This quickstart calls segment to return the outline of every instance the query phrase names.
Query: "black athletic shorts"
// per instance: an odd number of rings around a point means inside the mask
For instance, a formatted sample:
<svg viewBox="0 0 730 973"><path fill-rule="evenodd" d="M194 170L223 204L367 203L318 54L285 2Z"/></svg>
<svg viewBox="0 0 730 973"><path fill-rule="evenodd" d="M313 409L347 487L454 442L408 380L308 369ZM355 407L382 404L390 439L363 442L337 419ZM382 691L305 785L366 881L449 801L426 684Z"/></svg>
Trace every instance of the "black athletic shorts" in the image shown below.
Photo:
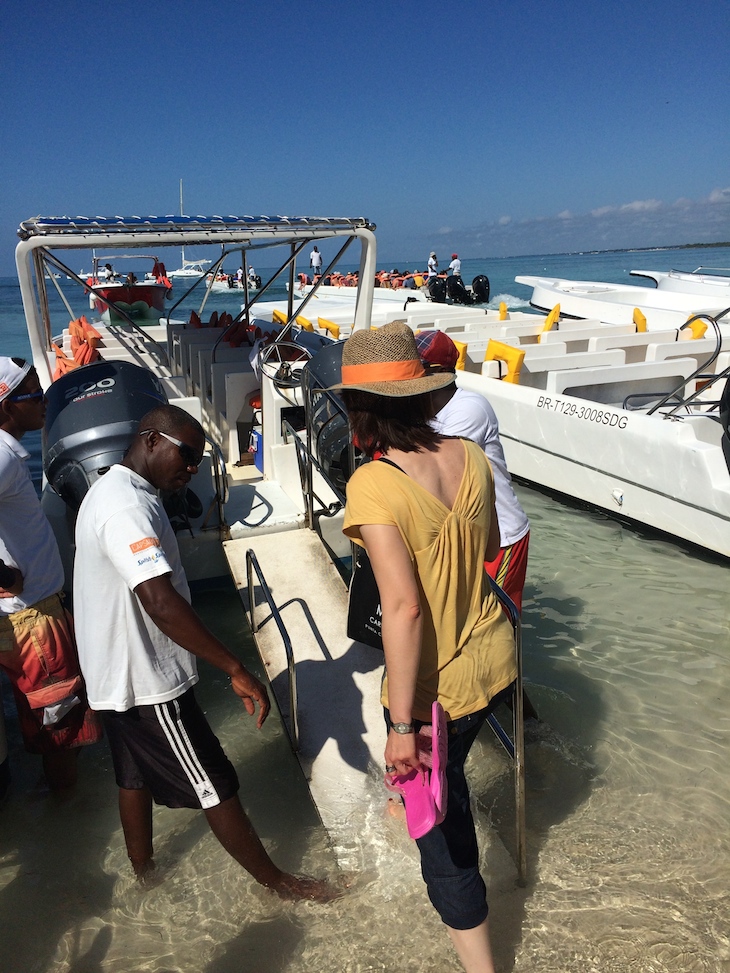
<svg viewBox="0 0 730 973"><path fill-rule="evenodd" d="M149 788L155 802L172 808L183 807L199 809L214 807L238 793L239 783L236 772L198 705L192 687L178 698L165 703L135 707L125 712L103 711L102 716L113 759L117 785L126 789Z"/></svg>

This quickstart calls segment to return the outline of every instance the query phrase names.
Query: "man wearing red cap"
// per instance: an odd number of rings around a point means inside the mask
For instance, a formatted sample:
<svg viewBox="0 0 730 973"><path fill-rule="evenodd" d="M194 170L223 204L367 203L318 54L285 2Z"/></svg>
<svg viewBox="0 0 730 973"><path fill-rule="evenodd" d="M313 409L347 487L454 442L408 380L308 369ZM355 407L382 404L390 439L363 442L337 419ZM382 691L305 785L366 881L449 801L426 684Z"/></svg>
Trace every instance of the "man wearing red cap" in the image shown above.
<svg viewBox="0 0 730 973"><path fill-rule="evenodd" d="M449 265L448 269L452 275L456 277L461 278L461 262L458 257L458 253L452 253L452 259Z"/></svg>
<svg viewBox="0 0 730 973"><path fill-rule="evenodd" d="M489 460L494 476L497 514L500 532L500 550L496 559L486 564L487 571L507 593L520 610L526 570L530 528L529 521L513 490L499 436L498 420L491 405L482 395L458 388L453 384L431 394L438 413L433 421L439 433L465 437L481 445ZM455 372L459 349L443 331L427 330L416 335L416 342L423 365L438 370Z"/></svg>

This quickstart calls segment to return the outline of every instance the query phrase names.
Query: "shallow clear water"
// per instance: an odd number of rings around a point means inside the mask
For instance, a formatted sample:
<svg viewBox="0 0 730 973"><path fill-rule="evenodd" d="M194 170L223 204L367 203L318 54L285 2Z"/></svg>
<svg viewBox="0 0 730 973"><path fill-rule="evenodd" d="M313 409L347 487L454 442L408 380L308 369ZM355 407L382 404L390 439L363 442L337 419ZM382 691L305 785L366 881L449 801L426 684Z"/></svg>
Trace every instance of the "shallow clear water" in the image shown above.
<svg viewBox="0 0 730 973"><path fill-rule="evenodd" d="M490 891L494 944L500 969L522 971L724 971L730 963L729 773L730 612L728 567L519 487L533 529L524 614L525 669L544 725L527 733L529 883L518 889L513 862L513 805L509 762L488 733L476 746L470 767ZM199 813L158 809L154 820L162 884L144 893L135 886L126 862L109 759L102 744L82 754L80 787L67 802L55 802L43 792L36 763L24 755L10 725L15 788L0 812L0 970L15 971L278 971L456 970L460 969L424 893L413 846L400 822L387 814L387 795L374 777L369 804L344 829L345 838L333 850L319 825L279 724L272 721L258 734L216 671L204 670L200 698L240 774L243 802L277 862L298 871L335 876L338 862L353 884L348 894L330 906L286 905L254 885L215 843ZM197 606L230 644L250 652L236 595L228 589L198 594Z"/></svg>
<svg viewBox="0 0 730 973"><path fill-rule="evenodd" d="M728 769L730 670L730 566L520 486L518 492L533 524L524 610L524 653L529 692L544 721L527 733L529 882L519 889L511 856L514 836L511 774L509 762L488 733L476 745L470 767L491 904L493 941L499 970L536 973L726 973L730 968L730 777ZM158 809L154 817L161 884L142 892L131 879L118 820L111 764L103 743L82 753L78 791L65 801L53 800L43 791L37 762L23 753L12 720L9 725L14 788L0 811L0 972L5 973L198 973L414 971L432 973L461 969L423 890L414 849L400 821L388 815L386 794L374 776L370 800L346 826L335 849L319 825L278 720L257 732L218 672L201 667L200 699L240 774L242 800L276 861L292 870L331 875L346 870L352 889L331 906L283 904L253 884L216 844L199 813ZM196 595L196 606L234 649L252 653L236 594L229 589L211 588ZM610 279L608 263L581 273L575 259L564 275ZM630 266L651 266L643 255L610 255ZM680 266L674 255L659 255L658 267Z"/></svg>

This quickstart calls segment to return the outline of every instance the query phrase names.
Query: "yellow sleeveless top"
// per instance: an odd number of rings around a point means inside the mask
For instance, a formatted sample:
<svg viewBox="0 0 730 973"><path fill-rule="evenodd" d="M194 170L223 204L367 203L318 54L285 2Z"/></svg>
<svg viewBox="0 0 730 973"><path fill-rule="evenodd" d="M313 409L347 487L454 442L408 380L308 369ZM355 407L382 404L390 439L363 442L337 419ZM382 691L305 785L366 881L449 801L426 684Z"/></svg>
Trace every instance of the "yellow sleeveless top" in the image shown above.
<svg viewBox="0 0 730 973"><path fill-rule="evenodd" d="M362 546L360 524L396 525L410 555L419 589L423 621L423 635L413 717L430 722L432 701L439 699L450 721L478 711L516 678L513 629L489 585L484 566L494 489L492 473L481 447L467 440L462 440L467 455L463 477L452 510L399 469L378 461L360 467L347 483L347 500L343 532ZM387 673L381 697L384 706L388 705Z"/></svg>

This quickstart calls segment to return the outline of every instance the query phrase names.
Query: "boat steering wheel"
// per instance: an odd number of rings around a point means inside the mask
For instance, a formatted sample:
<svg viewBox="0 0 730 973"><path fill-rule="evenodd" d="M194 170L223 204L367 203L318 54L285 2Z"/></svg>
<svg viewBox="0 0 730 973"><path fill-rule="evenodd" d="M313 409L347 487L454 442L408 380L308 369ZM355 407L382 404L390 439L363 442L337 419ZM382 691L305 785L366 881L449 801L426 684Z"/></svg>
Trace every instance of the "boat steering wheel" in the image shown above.
<svg viewBox="0 0 730 973"><path fill-rule="evenodd" d="M289 389L298 387L301 381L302 367L294 368L294 364L305 363L313 357L308 350L293 342L282 341L273 343L263 348L260 353L259 364L261 372L270 379L276 388L283 389ZM285 349L287 354L283 354Z"/></svg>

